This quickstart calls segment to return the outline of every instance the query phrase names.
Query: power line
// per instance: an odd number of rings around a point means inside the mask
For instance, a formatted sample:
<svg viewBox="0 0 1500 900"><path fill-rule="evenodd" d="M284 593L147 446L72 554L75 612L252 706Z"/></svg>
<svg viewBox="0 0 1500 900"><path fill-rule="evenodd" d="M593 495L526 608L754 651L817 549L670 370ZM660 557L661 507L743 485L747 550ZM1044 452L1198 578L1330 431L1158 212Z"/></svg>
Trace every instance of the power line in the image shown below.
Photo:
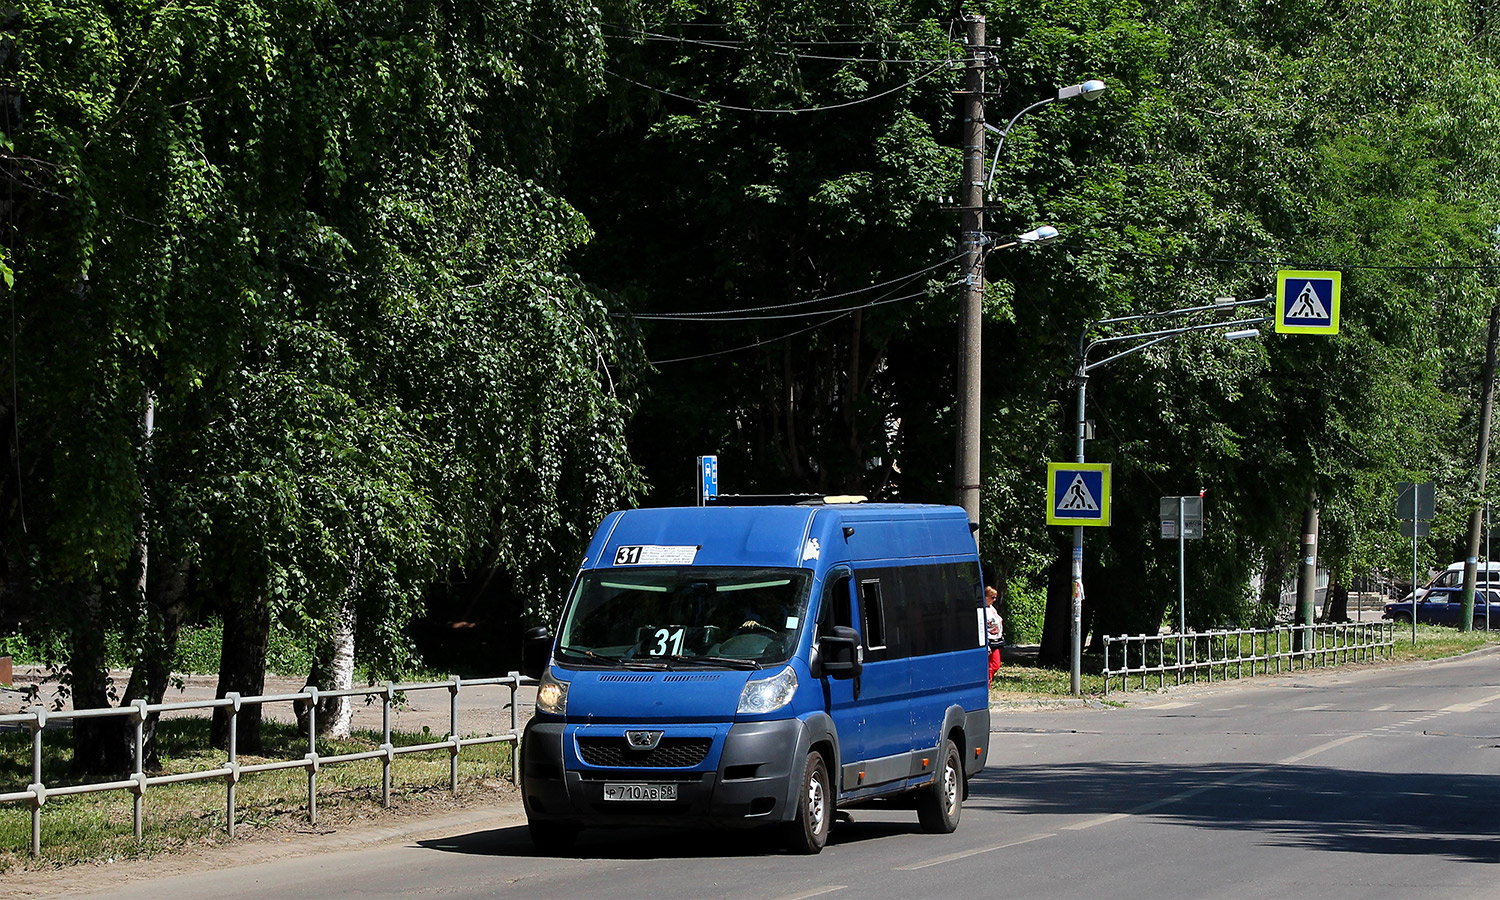
<svg viewBox="0 0 1500 900"><path fill-rule="evenodd" d="M606 74L642 88L670 97L703 106L737 112L771 114L789 114L823 112L851 107L883 98L912 87L952 65L951 61L945 60L937 66L894 88L846 102L813 107L791 108L762 108L739 106L711 100L703 100L652 86L628 77L607 68L603 70Z"/></svg>
<svg viewBox="0 0 1500 900"><path fill-rule="evenodd" d="M1325 261L1315 262L1294 262L1254 259L1179 255L1121 248L1093 247L1087 245L1059 242L1055 246L1078 250L1095 250L1117 256L1142 258L1168 262L1189 262L1213 264L1222 264L1323 270L1410 271L1485 271L1500 270L1500 264L1350 264Z"/></svg>
<svg viewBox="0 0 1500 900"><path fill-rule="evenodd" d="M744 351L784 340L822 327L840 319L847 317L851 313L839 313L813 325L773 338L762 339L750 344L729 349L690 356L680 357L663 360L647 360L651 365L656 366L680 362L697 360Z"/></svg>
<svg viewBox="0 0 1500 900"><path fill-rule="evenodd" d="M709 358L753 349L818 329L867 308L898 302L926 295L927 290L904 296L881 300L835 312L827 318L812 325L773 338L761 339L749 344L724 350L662 360L648 360L653 366ZM953 286L960 282L953 282L940 287L946 288Z"/></svg>
<svg viewBox="0 0 1500 900"><path fill-rule="evenodd" d="M764 312L814 304L848 297L867 292L881 289L899 283L904 283L956 261L962 258L962 253L922 269L882 282L840 293L821 296L813 299L755 307L699 312L667 312L631 314L634 319L666 319L709 318L744 313Z"/></svg>
<svg viewBox="0 0 1500 900"><path fill-rule="evenodd" d="M697 46L714 49L744 51L757 46L750 41L717 39L709 40L692 38L646 31L636 29L629 35L607 36L619 39L639 39L650 42ZM788 56L800 60L807 60L904 64L921 64L934 62L933 58L896 58L802 53L791 50L776 50L777 55ZM886 42L865 41L856 43L860 46ZM787 46L798 46L800 42L788 42ZM951 62L953 57L944 57ZM847 42L838 42L842 45Z"/></svg>
<svg viewBox="0 0 1500 900"><path fill-rule="evenodd" d="M928 295L930 290L923 290L893 298L882 298L861 304L832 310L823 310L735 317L704 318L697 316L652 315L633 317L641 320L689 322L701 324L716 324L725 322L768 321L803 317L828 313L848 313ZM942 288L951 287L960 282L955 282L939 286Z"/></svg>
<svg viewBox="0 0 1500 900"><path fill-rule="evenodd" d="M657 27L668 27L690 29L734 29L743 32L743 26L727 23L695 22L658 22L653 24ZM878 42L866 37L860 39L838 40L820 40L808 39L786 42L790 44L807 45L861 45ZM933 20L884 23L891 30L927 27L933 24ZM857 29L868 29L876 23L822 23L816 27L830 29L844 28ZM612 22L603 22L603 27L626 31L639 31L643 30L634 25Z"/></svg>

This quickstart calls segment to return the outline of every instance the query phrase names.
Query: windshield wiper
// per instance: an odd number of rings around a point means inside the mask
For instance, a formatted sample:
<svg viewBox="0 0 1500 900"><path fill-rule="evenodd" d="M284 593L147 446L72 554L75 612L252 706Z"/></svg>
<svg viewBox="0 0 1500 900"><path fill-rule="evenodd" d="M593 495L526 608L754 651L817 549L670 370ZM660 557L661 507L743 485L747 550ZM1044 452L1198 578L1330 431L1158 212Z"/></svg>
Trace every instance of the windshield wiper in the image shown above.
<svg viewBox="0 0 1500 900"><path fill-rule="evenodd" d="M758 670L764 667L758 662L751 659L703 655L686 656L679 655L668 657L673 663L687 663L706 666L719 665L735 669Z"/></svg>
<svg viewBox="0 0 1500 900"><path fill-rule="evenodd" d="M599 654L587 648L566 646L559 646L558 653L586 659L599 666L608 667L616 666L633 669L660 670L668 668L666 663L653 660L629 659Z"/></svg>

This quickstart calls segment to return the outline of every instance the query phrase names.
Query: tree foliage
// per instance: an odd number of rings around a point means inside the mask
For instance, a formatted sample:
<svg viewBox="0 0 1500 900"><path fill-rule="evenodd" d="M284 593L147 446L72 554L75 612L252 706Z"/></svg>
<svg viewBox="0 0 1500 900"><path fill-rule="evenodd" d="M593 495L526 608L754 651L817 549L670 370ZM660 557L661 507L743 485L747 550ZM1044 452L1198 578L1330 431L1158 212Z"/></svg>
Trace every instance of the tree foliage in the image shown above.
<svg viewBox="0 0 1500 900"><path fill-rule="evenodd" d="M397 673L412 662L409 626L435 584L479 570L499 570L515 604L540 620L554 611L586 533L611 506L688 499L692 457L717 452L726 493L857 492L881 499L950 502L952 490L960 153L955 99L966 51L953 9L917 0L473 3L213 0L195 5L37 1L6 21L2 282L13 311L13 352L0 359L12 388L0 406L9 441L1 620L69 634L75 687L104 696L103 634L122 633L144 663L170 657L176 625L206 605L316 641L352 612L367 675ZM1334 340L1284 335L1228 346L1212 333L1170 341L1110 364L1090 377L1091 459L1115 464L1116 526L1089 537L1089 612L1096 632L1154 630L1174 596L1175 562L1154 535L1157 497L1207 490L1209 517L1188 614L1196 626L1269 620L1310 497L1322 509L1324 558L1343 576L1400 561L1387 503L1395 480L1438 480L1445 501L1437 545L1454 539L1475 495L1471 469L1480 333L1491 305L1500 153L1487 14L1452 0L1399 4L1321 0L991 0L970 10L987 16L987 119L997 124L1063 85L1098 76L1111 85L1097 104L1054 104L1028 114L1002 148L985 214L996 236L1054 223L1065 239L1046 248L994 249L986 259L982 550L995 580L1040 586L1067 536L1042 524L1045 461L1071 457L1072 384L1081 335L1098 319L1267 295L1279 267L1344 271L1343 332Z"/></svg>
<svg viewBox="0 0 1500 900"><path fill-rule="evenodd" d="M394 675L412 663L406 628L434 579L494 548L532 598L556 593L593 519L629 497L637 478L622 441L636 365L631 336L608 317L606 299L585 289L564 260L589 230L552 184L570 113L599 77L594 7L287 2L197 4L30 4L18 38L25 117L12 127L15 242L14 433L7 536L8 607L67 622L67 586L94 602L74 621L74 686L103 676L79 671L79 649L98 628L144 628L152 619L139 585L139 559L162 560L145 577L190 570L199 601L267 609L278 626L314 639L346 605L357 610L367 674ZM148 402L156 419L149 443L141 422Z"/></svg>

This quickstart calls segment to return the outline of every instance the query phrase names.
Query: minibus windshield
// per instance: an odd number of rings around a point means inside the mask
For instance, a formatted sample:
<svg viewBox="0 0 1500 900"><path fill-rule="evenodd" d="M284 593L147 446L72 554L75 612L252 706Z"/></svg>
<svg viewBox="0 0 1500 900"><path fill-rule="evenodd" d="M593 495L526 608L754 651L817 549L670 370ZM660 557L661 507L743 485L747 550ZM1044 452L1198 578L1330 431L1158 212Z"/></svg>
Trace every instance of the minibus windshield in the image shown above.
<svg viewBox="0 0 1500 900"><path fill-rule="evenodd" d="M624 665L628 667L665 667L678 665L721 666L751 669L788 660L806 617L810 576L805 570L726 567L635 567L584 572L561 625L557 653L560 661L582 665Z"/></svg>

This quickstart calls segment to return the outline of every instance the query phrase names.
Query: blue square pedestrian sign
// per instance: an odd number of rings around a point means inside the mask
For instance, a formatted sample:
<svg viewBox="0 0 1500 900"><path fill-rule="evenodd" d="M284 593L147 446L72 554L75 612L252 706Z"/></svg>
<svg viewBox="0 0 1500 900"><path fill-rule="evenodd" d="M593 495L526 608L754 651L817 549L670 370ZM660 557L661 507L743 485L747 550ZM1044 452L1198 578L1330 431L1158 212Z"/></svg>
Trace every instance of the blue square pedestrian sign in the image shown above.
<svg viewBox="0 0 1500 900"><path fill-rule="evenodd" d="M1279 333L1336 334L1339 330L1339 314L1341 287L1341 271L1325 271L1280 270L1277 275L1275 331Z"/></svg>
<svg viewBox="0 0 1500 900"><path fill-rule="evenodd" d="M1047 525L1109 526L1110 522L1111 464L1070 463L1048 463L1047 505Z"/></svg>

